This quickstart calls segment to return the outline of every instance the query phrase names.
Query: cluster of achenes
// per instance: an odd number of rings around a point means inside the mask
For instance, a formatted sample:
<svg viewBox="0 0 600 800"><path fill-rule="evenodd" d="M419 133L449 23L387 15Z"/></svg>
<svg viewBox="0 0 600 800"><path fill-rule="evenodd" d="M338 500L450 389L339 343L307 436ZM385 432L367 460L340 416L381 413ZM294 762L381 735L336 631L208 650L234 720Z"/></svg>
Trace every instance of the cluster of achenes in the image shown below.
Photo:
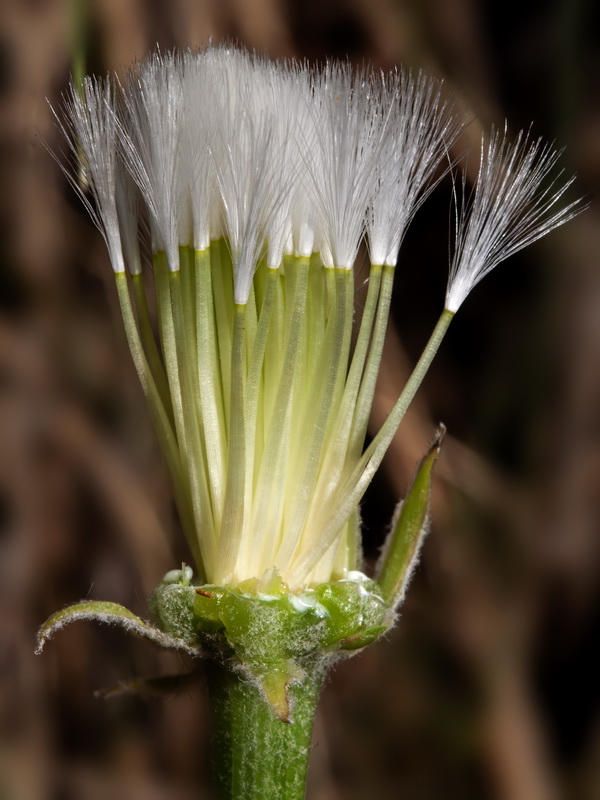
<svg viewBox="0 0 600 800"><path fill-rule="evenodd" d="M443 168L464 122L435 79L400 71L384 74L330 61L321 71L293 62L275 63L228 46L192 53L152 57L131 69L123 89L110 80L86 79L81 96L73 86L67 108L67 130L96 201L89 209L105 237L119 289L135 362L148 397L175 487L180 514L199 573L209 583L237 583L275 569L294 588L339 578L360 567L358 504L401 419L409 398L404 398L364 454L363 446L388 314L393 276L405 230ZM475 283L498 262L570 217L573 207L553 209L567 183L548 189L545 181L555 165L557 154L520 136L513 145L498 132L483 146L481 167L471 206L460 219L446 302L447 312L455 312ZM371 264L368 295L353 348L354 264L365 233ZM161 342L154 341L141 275L145 268L153 269ZM137 311L137 325L130 310L128 279Z"/></svg>
<svg viewBox="0 0 600 800"><path fill-rule="evenodd" d="M293 61L275 63L232 47L211 47L203 52L151 57L131 69L123 86L115 80L86 79L82 88L72 87L62 125L76 163L70 173L75 186L83 171L94 200L83 199L105 238L115 276L130 347L172 478L177 505L197 570L197 584L223 589L195 591L200 616L211 621L210 600L222 600L232 589L270 601L287 596L284 612L330 619L329 638L358 646L378 631L376 612L364 637L352 638L352 626L332 622L340 608L349 608L343 584L353 584L352 602L365 595L391 609L401 597L425 524L423 505L432 458L427 459L420 497L403 523L404 553L395 561L393 542L384 554L376 585L362 577L359 504L453 316L475 284L500 261L572 217L579 207L558 203L569 183L556 168L558 153L521 133L514 141L498 130L482 143L478 182L457 209L454 251L444 310L413 374L379 432L364 450L365 435L382 351L399 248L411 219L449 164L448 154L463 128L463 117L440 83L421 73L352 70L347 63L329 62L320 70ZM365 239L371 263L367 295L360 322L354 325L355 259ZM159 334L155 337L146 290L153 283ZM185 570L170 580L186 589L190 580ZM168 601L156 612L168 630ZM178 639L187 639L180 625L172 623ZM336 584L341 595L316 588ZM223 607L216 616L222 623L231 609Z"/></svg>

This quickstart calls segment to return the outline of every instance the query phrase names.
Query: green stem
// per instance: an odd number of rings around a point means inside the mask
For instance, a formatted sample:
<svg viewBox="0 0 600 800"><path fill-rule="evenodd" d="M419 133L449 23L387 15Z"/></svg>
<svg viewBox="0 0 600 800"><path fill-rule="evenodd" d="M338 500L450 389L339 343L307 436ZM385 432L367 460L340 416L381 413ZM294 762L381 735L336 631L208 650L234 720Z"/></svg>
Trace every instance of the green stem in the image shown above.
<svg viewBox="0 0 600 800"><path fill-rule="evenodd" d="M322 681L321 669L317 674L306 677L303 682L290 687L289 692L293 702L291 722L282 721L266 703L256 687L239 675L218 664L209 666L209 689L214 711L214 762L219 800L304 800L306 779L314 718Z"/></svg>

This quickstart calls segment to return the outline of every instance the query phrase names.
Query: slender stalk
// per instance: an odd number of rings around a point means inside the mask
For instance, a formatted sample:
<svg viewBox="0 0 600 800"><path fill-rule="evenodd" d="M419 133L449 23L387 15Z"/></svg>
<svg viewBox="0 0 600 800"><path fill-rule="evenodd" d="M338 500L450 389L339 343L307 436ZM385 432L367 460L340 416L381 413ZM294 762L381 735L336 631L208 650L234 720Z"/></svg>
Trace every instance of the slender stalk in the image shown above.
<svg viewBox="0 0 600 800"><path fill-rule="evenodd" d="M189 482L198 538L207 570L211 569L215 558L216 544L215 529L209 491L206 479L207 474L201 437L201 426L197 398L197 371L195 367L196 341L193 320L186 321L185 302L182 287L182 270L168 272L168 277L171 300L171 310L181 395L182 411L180 438L180 450L185 461Z"/></svg>
<svg viewBox="0 0 600 800"><path fill-rule="evenodd" d="M213 240L210 246L210 262L217 341L220 364L220 372L224 410L225 436L229 436L230 409L229 405L231 396L230 386L231 372L231 356L233 323L232 318L232 292L228 294L227 287L229 283L227 274L231 269L231 265L226 247L221 240Z"/></svg>
<svg viewBox="0 0 600 800"><path fill-rule="evenodd" d="M220 522L224 491L225 435L227 428L225 416L213 295L211 264L211 248L201 251L194 251L195 269L196 333L196 351L195 356L198 379L198 388L204 432L207 465L210 478L209 483L213 499L213 512L216 523Z"/></svg>
<svg viewBox="0 0 600 800"><path fill-rule="evenodd" d="M269 420L267 437L257 484L253 512L253 528L262 532L262 541L258 536L254 544L259 552L265 552L265 548L272 551L277 549L278 542L274 540L274 532L279 528L279 518L283 503L285 473L281 466L289 445L290 434L289 430L290 408L293 398L294 383L297 379L298 355L305 314L309 272L309 259L297 258L294 267L288 263L289 273L294 269L294 282L291 301L287 310L284 354L272 416ZM285 279L289 284L289 276Z"/></svg>
<svg viewBox="0 0 600 800"><path fill-rule="evenodd" d="M362 379L355 408L351 431L349 436L348 459L351 463L358 458L363 447L380 366L388 323L393 287L395 268L384 266L381 271L380 286L380 291L371 344Z"/></svg>
<svg viewBox="0 0 600 800"><path fill-rule="evenodd" d="M366 463L372 471L368 481L370 481L374 472L378 467L397 429L422 382L436 354L454 316L454 312L444 309L412 373L399 397L383 425L363 455L357 471Z"/></svg>
<svg viewBox="0 0 600 800"><path fill-rule="evenodd" d="M152 327L144 283L143 275L139 273L131 275L131 284L139 326L141 341L150 369L153 375L163 404L172 424L174 424L172 407L167 378L157 345Z"/></svg>
<svg viewBox="0 0 600 800"><path fill-rule="evenodd" d="M258 418L259 398L261 390L261 378L269 330L273 314L277 288L278 275L276 270L268 269L265 284L265 289L253 345L248 374L246 401L247 401L247 427L246 431L247 443L247 464L246 481L253 481L256 468L256 463L262 454L262 444L259 448L256 435L259 422Z"/></svg>
<svg viewBox="0 0 600 800"><path fill-rule="evenodd" d="M86 72L86 59L87 27L89 11L87 0L70 0L69 6L70 16L70 28L71 54L73 82L81 94L83 90L83 82Z"/></svg>
<svg viewBox="0 0 600 800"><path fill-rule="evenodd" d="M225 493L215 581L230 581L239 555L245 516L248 512L250 500L245 481L246 461L246 442L245 438L246 418L245 398L246 392L245 347L246 305L235 304L234 311L231 362L231 379L230 416L227 473Z"/></svg>
<svg viewBox="0 0 600 800"><path fill-rule="evenodd" d="M160 393L148 362L134 315L125 273L116 273L115 278L124 326L132 358L149 404L150 409L160 445L173 481L175 499L184 532L194 558L200 577L205 573L196 533L195 522L188 485L183 469L176 435L169 413L165 410Z"/></svg>
<svg viewBox="0 0 600 800"><path fill-rule="evenodd" d="M310 403L304 402L305 414L298 427L300 441L295 461L300 477L296 485L294 514L286 528L285 540L276 556L275 563L284 574L286 566L291 560L300 538L309 511L324 443L328 441L326 432L339 407L340 379L344 379L351 333L353 298L352 274L346 270L335 270L335 307L331 311L327 326L324 342L313 376L314 383L307 388L300 387L311 399ZM312 431L308 439L305 431Z"/></svg>
<svg viewBox="0 0 600 800"><path fill-rule="evenodd" d="M373 325L377 308L381 285L383 268L379 265L371 265L366 301L361 318L360 326L344 391L343 404L340 411L340 424L343 430L342 439L346 440L352 420L351 409L356 405L358 392L373 332Z"/></svg>
<svg viewBox="0 0 600 800"><path fill-rule="evenodd" d="M181 389L171 297L171 291L169 279L169 272L165 252L160 252L153 256L154 266L155 289L159 326L160 340L172 404L179 447L183 451L185 440L185 423L183 416Z"/></svg>
<svg viewBox="0 0 600 800"><path fill-rule="evenodd" d="M399 425L402 420L437 352L447 330L454 316L453 312L445 309L439 319L407 383L383 425L363 455L345 484L341 487L332 505L333 512L325 523L317 546L293 563L291 567L298 581L303 581L329 548L337 533L361 499L381 462Z"/></svg>
<svg viewBox="0 0 600 800"><path fill-rule="evenodd" d="M153 256L154 268L155 288L161 345L172 403L178 447L182 466L182 478L185 482L185 488L193 510L195 525L195 542L193 551L195 556L200 552L198 542L203 519L207 506L204 495L199 491L202 487L196 459L198 455L195 441L190 440L188 427L189 423L186 414L191 408L193 392L189 388L189 372L186 368L187 359L185 353L189 349L185 336L179 270L174 273L177 277L173 279L164 250ZM205 568L209 568L204 559L198 556L197 561ZM205 552L211 547L210 538L205 546Z"/></svg>

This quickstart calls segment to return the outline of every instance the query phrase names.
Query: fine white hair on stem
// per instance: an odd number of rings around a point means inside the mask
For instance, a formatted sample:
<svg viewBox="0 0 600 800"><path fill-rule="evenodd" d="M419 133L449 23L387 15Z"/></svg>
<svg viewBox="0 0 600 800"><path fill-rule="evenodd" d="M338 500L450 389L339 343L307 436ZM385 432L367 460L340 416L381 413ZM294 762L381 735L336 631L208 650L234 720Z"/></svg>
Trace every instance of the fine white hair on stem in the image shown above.
<svg viewBox="0 0 600 800"><path fill-rule="evenodd" d="M475 285L503 260L540 238L578 214L585 207L579 199L564 206L557 206L558 202L574 181L574 177L564 179L565 169L554 170L562 152L555 150L551 144L544 144L541 139L531 140L529 134L521 131L512 143L505 126L504 131L494 130L488 141L482 138L481 155L478 177L470 199L465 201L464 185L461 199L456 212L455 247L451 265L446 298L446 309L456 312Z"/></svg>
<svg viewBox="0 0 600 800"><path fill-rule="evenodd" d="M417 210L447 171L443 169L438 178L434 181L436 171L461 132L463 125L462 117L457 114L452 97L444 101L442 97L443 86L440 82L420 71L416 76L402 68L387 75L382 73L376 87L378 112L382 119L389 113L387 124L390 133L386 136L381 156L376 162L376 180L373 195L368 209L366 223L371 263L380 265L395 266L406 229Z"/></svg>
<svg viewBox="0 0 600 800"><path fill-rule="evenodd" d="M83 169L93 197L94 205L87 198L78 180L79 169L61 165L67 178L79 196L106 243L114 273L125 272L117 205L117 195L118 173L121 168L117 153L118 124L114 112L114 91L112 83L108 76L105 80L87 77L83 81L82 96L72 83L64 100L66 118L64 122L55 114L60 129L64 135L71 151L72 159Z"/></svg>

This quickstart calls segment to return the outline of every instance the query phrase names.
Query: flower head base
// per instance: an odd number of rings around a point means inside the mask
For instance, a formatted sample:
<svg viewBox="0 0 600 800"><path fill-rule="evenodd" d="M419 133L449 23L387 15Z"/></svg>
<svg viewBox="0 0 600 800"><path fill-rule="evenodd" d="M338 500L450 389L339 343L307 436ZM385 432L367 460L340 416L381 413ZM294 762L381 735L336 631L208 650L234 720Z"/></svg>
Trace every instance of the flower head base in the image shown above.
<svg viewBox="0 0 600 800"><path fill-rule="evenodd" d="M441 84L421 74L353 72L347 64L328 63L320 73L300 63L275 64L231 47L216 47L194 54L154 56L132 68L124 87L87 78L82 97L73 89L66 105L74 153L81 154L96 204L91 211L108 244L129 342L172 477L181 518L200 576L210 584L237 584L277 573L293 591L343 578L361 567L358 506L458 306L475 283L500 260L572 216L576 207L550 212L565 188L542 195L539 188L557 156L522 137L512 147L496 133L485 150L472 208L461 216L446 309L415 371L385 424L364 453L364 441L389 311L394 268L406 227L436 181L462 126L451 101L443 101ZM372 264L365 308L354 341L354 261L366 234ZM152 260L159 336L156 342L141 277L142 265Z"/></svg>

